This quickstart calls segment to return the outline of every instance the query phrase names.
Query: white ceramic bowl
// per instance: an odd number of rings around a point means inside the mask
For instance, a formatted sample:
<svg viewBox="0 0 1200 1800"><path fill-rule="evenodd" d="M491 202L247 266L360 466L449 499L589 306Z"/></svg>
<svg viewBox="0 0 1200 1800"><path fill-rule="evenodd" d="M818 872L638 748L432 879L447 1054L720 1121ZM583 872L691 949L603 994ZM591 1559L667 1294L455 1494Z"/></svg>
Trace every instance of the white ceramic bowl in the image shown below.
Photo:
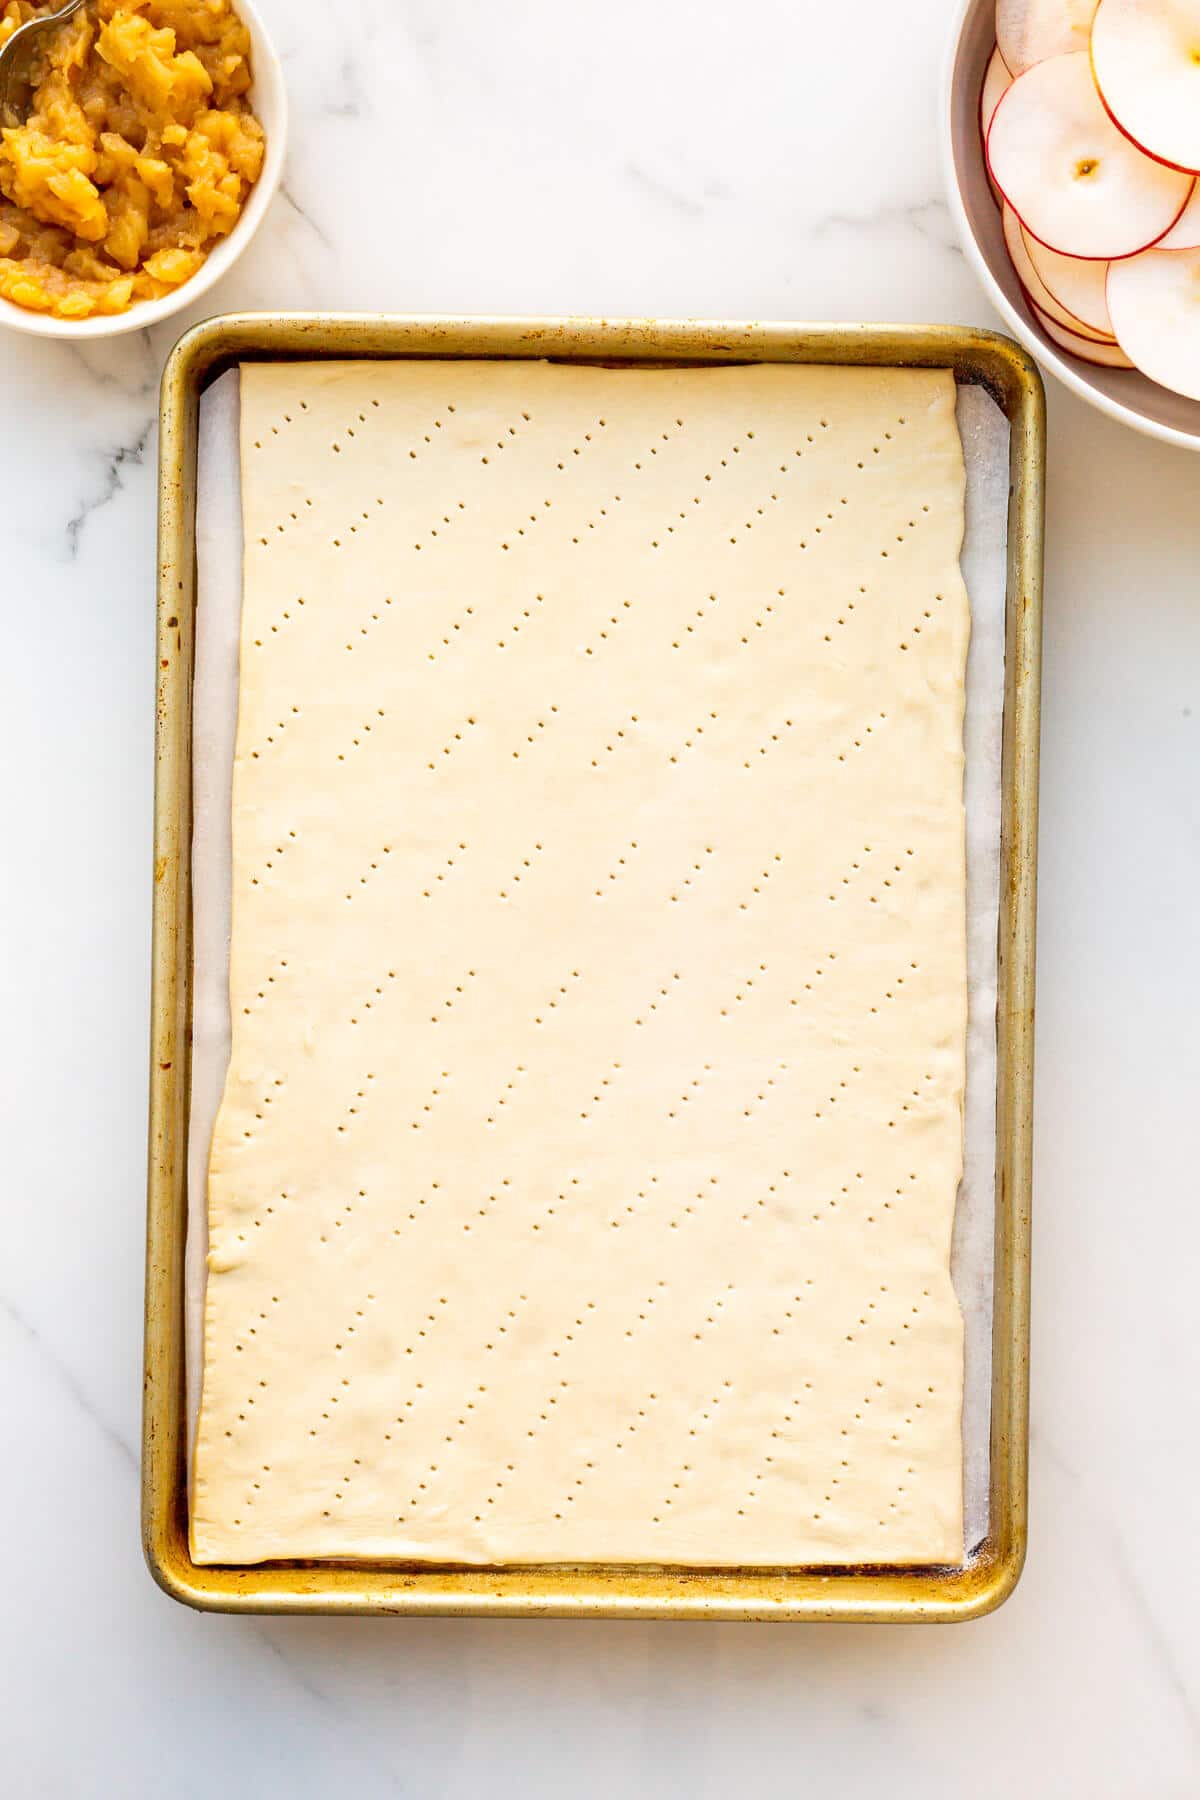
<svg viewBox="0 0 1200 1800"><path fill-rule="evenodd" d="M1004 244L1000 212L989 187L979 127L979 101L984 74L994 43L994 0L959 0L950 40L942 90L941 139L950 210L967 255L994 304L1015 335L1039 362L1073 391L1111 417L1164 441L1200 451L1200 403L1170 392L1138 372L1111 370L1089 365L1063 352L1041 331L1029 311Z"/></svg>
<svg viewBox="0 0 1200 1800"><path fill-rule="evenodd" d="M248 98L265 131L267 145L263 169L232 232L215 246L196 275L161 299L137 303L124 313L73 321L37 313L0 298L0 326L36 336L76 340L104 338L150 327L190 306L226 274L250 242L267 209L281 178L286 145L287 99L282 67L260 18L250 0L235 0L236 9L251 32L254 81Z"/></svg>

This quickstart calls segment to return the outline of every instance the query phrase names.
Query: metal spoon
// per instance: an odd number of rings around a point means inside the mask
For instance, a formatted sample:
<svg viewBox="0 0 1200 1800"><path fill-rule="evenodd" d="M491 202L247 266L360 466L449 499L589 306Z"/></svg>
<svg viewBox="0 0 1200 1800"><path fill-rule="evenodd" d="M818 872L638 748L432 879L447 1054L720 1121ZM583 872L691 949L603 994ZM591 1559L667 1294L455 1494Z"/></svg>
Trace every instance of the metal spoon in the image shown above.
<svg viewBox="0 0 1200 1800"><path fill-rule="evenodd" d="M22 124L26 118L32 93L32 85L28 77L28 55L42 33L66 21L80 9L85 0L64 0L53 12L34 17L18 28L0 50L0 125L13 126Z"/></svg>

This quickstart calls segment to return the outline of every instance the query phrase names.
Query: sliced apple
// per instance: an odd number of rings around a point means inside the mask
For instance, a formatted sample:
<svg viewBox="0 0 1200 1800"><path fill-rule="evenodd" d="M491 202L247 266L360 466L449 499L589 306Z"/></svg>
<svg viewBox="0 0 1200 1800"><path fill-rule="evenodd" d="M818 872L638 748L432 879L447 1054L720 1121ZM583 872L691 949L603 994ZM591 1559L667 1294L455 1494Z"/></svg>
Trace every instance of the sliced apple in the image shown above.
<svg viewBox="0 0 1200 1800"><path fill-rule="evenodd" d="M1149 155L1177 168L1200 171L1200 0L1101 0L1092 28L1091 51L1094 77L1104 103L1121 129Z"/></svg>
<svg viewBox="0 0 1200 1800"><path fill-rule="evenodd" d="M1097 334L1112 339L1114 335L1106 301L1106 278L1109 265L1107 261L1067 257L1021 232L1029 261L1044 287L1069 317L1061 322L1076 330L1085 329L1085 335ZM1055 308L1045 308L1056 317Z"/></svg>
<svg viewBox="0 0 1200 1800"><path fill-rule="evenodd" d="M1016 214L1007 203L1001 203L1004 238L1015 272L1028 299L1041 311L1046 313L1067 329L1082 335L1094 335L1089 327L1063 304L1048 287L1038 271ZM1100 263L1089 266L1102 270L1108 265Z"/></svg>
<svg viewBox="0 0 1200 1800"><path fill-rule="evenodd" d="M1158 249L1187 249L1200 247L1200 179L1193 187L1192 193L1179 218L1163 238L1159 239L1154 247Z"/></svg>
<svg viewBox="0 0 1200 1800"><path fill-rule="evenodd" d="M996 40L1002 57L1015 77L1036 63L1055 56L1087 50L1090 29L1099 0L996 0Z"/></svg>
<svg viewBox="0 0 1200 1800"><path fill-rule="evenodd" d="M1060 325L1035 306L1034 312L1040 327L1055 344L1080 359L1098 366L1131 371L1136 366L1118 344L1110 344L1085 337Z"/></svg>
<svg viewBox="0 0 1200 1800"><path fill-rule="evenodd" d="M985 137L999 101L1012 83L1013 77L998 49L994 49L988 63L983 82L980 101L980 119L981 129Z"/></svg>
<svg viewBox="0 0 1200 1800"><path fill-rule="evenodd" d="M1039 241L1067 256L1103 259L1132 255L1156 242L1177 221L1189 196L1191 177L1145 156L1116 126L1101 103L1087 52L1075 52L1038 63L1016 78L997 105L987 137L986 152L990 174L1028 232Z"/></svg>
<svg viewBox="0 0 1200 1800"><path fill-rule="evenodd" d="M1013 79L998 49L994 49L988 63L980 95L980 131L985 144L988 130L997 105ZM988 172L988 186L998 206L1003 206L1002 197L992 177Z"/></svg>
<svg viewBox="0 0 1200 1800"><path fill-rule="evenodd" d="M1200 249L1170 251L1153 249L1138 257L1111 265L1107 288L1108 306L1120 346L1146 375L1164 387L1191 398L1200 400Z"/></svg>

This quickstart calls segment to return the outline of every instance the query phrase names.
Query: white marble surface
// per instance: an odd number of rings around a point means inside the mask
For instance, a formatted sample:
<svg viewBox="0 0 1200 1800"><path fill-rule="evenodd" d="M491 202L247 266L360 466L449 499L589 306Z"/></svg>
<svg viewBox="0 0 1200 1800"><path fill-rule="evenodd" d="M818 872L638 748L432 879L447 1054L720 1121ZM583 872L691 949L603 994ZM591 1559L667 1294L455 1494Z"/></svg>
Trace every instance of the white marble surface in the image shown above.
<svg viewBox="0 0 1200 1800"><path fill-rule="evenodd" d="M1052 390L1044 730L1031 1553L1021 1588L993 1619L941 1629L219 1619L190 1615L158 1594L140 1561L137 1500L150 859L155 382L173 330L82 350L0 334L1 588L9 642L0 673L0 780L8 857L3 892L5 1252L0 1264L6 1630L1 1633L3 1791L14 1796L637 1795L1002 1795L1177 1800L1200 1791L1196 1623L1197 1154L1200 832L1200 461L1134 437ZM942 207L932 124L947 0L864 0L855 8L763 0L707 12L693 0L613 0L601 9L534 0L259 0L283 52L295 108L287 194L212 305L990 321Z"/></svg>

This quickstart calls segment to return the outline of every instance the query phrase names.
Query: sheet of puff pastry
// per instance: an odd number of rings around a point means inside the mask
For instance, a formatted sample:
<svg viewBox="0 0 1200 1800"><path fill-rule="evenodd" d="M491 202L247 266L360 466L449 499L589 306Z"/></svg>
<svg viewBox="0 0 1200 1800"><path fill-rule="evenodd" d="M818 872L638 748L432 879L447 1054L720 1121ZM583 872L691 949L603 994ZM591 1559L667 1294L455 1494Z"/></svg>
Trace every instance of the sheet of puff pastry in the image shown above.
<svg viewBox="0 0 1200 1800"><path fill-rule="evenodd" d="M204 1376L190 1528L198 1562L322 1558L757 1565L957 1562L962 1539L962 1327L948 1264L962 1148L966 982L962 719L969 611L958 568L965 480L949 373L783 366L634 371L536 363L430 362L247 366L241 380L245 580L233 811L232 1058L211 1152Z"/></svg>

